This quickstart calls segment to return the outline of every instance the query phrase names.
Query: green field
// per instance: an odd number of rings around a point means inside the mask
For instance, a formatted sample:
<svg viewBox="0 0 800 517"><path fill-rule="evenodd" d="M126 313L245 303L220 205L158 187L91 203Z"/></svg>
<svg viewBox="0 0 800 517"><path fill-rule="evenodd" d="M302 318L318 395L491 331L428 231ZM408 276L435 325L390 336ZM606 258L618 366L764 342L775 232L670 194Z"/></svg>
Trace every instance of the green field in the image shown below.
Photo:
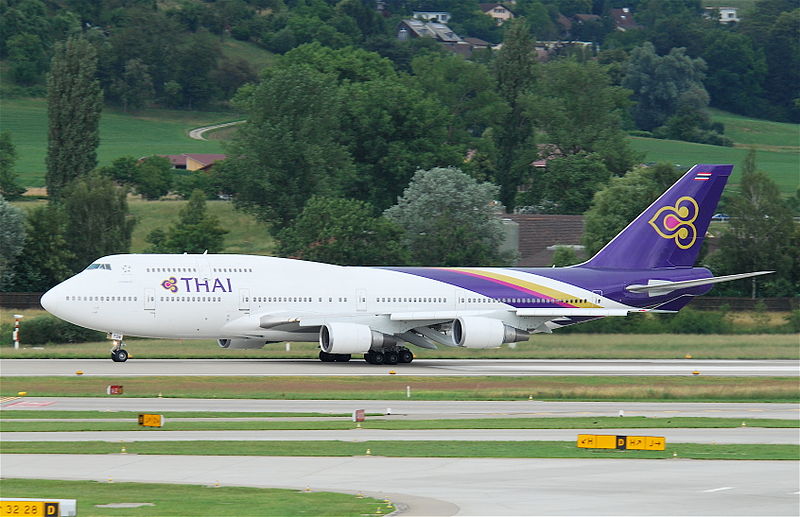
<svg viewBox="0 0 800 517"><path fill-rule="evenodd" d="M418 360L437 358L478 359L498 358L519 359L527 358L540 359L684 359L688 354L694 359L800 359L797 334L742 334L720 335L670 334L556 334L536 335L527 342L519 343L513 348L506 346L496 349L470 349L443 347L438 350L413 349ZM317 343L292 343L288 352L284 343L267 345L262 349L244 349L228 350L220 348L214 340L180 340L126 339L131 360L175 358L264 359L317 358L319 347ZM108 358L109 341L76 344L26 345L23 339L23 347L15 351L9 342L0 345L0 359L22 358L28 359L41 358ZM10 319L16 310L3 310L4 319ZM23 311L22 314L36 314L42 311Z"/></svg>
<svg viewBox="0 0 800 517"><path fill-rule="evenodd" d="M118 443L100 442L2 442L3 454L119 454L123 445L127 454L216 455L261 456L365 456L368 448L371 455L393 457L478 457L501 458L573 458L664 459L677 457L687 459L776 460L797 460L800 456L800 448L796 445L772 444L717 444L667 443L665 451L579 449L574 442L550 441L451 441L365 441L361 442L337 441L151 441Z"/></svg>
<svg viewBox="0 0 800 517"><path fill-rule="evenodd" d="M548 376L514 377L483 376L465 377L420 377L391 375L389 366L375 368L375 375L358 377L248 376L181 376L113 377L93 376L90 370L83 375L52 377L5 377L0 388L0 396L16 396L20 391L38 397L107 397L106 387L111 384L124 385L124 393L120 398L171 398L325 400L408 400L406 387L410 388L412 400L556 400L621 401L625 400L719 402L797 402L800 398L800 385L795 377L757 377L749 378L693 375L689 365L685 376ZM7 362L3 368L13 368L13 362Z"/></svg>
<svg viewBox="0 0 800 517"><path fill-rule="evenodd" d="M98 150L99 165L106 165L118 157L130 155L136 157L159 154L204 153L222 153L222 147L219 141L203 141L193 140L188 137L188 131L196 127L229 121L237 120L241 117L234 113L161 110L144 110L137 114L127 114L108 108L103 111L100 127L100 146ZM47 146L47 107L44 99L0 99L0 110L2 114L1 130L10 132L19 157L15 168L23 185L30 187L44 187L45 161Z"/></svg>
<svg viewBox="0 0 800 517"><path fill-rule="evenodd" d="M686 168L698 163L732 163L735 167L729 185L736 189L739 181L739 166L743 161L749 149L741 147L724 147L670 140L664 140L636 137L630 137L631 144L635 150L646 153L644 162L666 162L676 164ZM781 151L758 149L756 154L758 170L766 171L777 184L781 192L785 195L794 195L800 183L800 152L787 150Z"/></svg>
<svg viewBox="0 0 800 517"><path fill-rule="evenodd" d="M294 490L242 487L226 487L145 483L133 483L20 479L0 479L0 491L7 497L45 498L52 499L77 499L77 516L84 517L111 516L235 516L254 515L254 508L260 516L310 515L321 516L343 516L380 515L392 512L396 509L380 500L353 495L324 492L309 492ZM97 508L96 505L104 505L122 501L148 502L153 505L131 508Z"/></svg>

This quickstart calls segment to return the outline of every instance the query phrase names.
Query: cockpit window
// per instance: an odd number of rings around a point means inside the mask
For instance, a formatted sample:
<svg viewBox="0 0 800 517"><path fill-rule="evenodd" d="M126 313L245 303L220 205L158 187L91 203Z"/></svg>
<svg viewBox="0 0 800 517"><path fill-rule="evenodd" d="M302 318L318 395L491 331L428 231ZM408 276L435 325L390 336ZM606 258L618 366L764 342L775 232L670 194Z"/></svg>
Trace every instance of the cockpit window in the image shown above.
<svg viewBox="0 0 800 517"><path fill-rule="evenodd" d="M107 270L111 270L111 265L109 264L93 263L86 268L86 270L101 269Z"/></svg>

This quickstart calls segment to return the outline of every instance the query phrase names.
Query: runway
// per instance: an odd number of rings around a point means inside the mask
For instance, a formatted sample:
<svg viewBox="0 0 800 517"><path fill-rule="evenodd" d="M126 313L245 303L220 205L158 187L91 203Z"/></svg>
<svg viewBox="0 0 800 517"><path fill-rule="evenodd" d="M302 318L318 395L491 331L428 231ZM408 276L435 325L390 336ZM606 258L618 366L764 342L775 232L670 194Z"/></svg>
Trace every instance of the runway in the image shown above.
<svg viewBox="0 0 800 517"><path fill-rule="evenodd" d="M115 363L108 359L0 359L0 376L74 376L76 371L82 371L85 376L135 377L140 376L382 376L391 371L400 376L600 376L690 376L696 373L707 376L771 376L800 377L800 361L794 360L607 360L469 359L465 360L443 359L418 360L406 365L371 365L356 359L347 363L325 363L310 359L134 359L122 363Z"/></svg>
<svg viewBox="0 0 800 517"><path fill-rule="evenodd" d="M715 403L666 402L602 402L522 400L518 401L420 401L411 399L395 400L317 400L134 398L105 396L97 397L25 397L7 401L0 406L4 410L41 410L44 418L48 410L81 411L86 410L105 411L164 412L175 411L254 412L351 414L355 409L364 409L369 414L390 414L391 418L436 418L480 418L618 416L621 410L625 416L666 417L695 417L800 419L800 405L788 403Z"/></svg>
<svg viewBox="0 0 800 517"><path fill-rule="evenodd" d="M688 429L681 428L561 429L500 429L394 430L372 429L330 430L252 430L174 431L164 430L108 431L30 432L0 432L0 442L26 441L102 441L115 442L160 441L322 441L330 440L352 442L379 441L575 441L578 434L626 435L664 436L668 443L741 444L800 444L800 431L796 428L742 428ZM164 427L169 429L169 420Z"/></svg>
<svg viewBox="0 0 800 517"><path fill-rule="evenodd" d="M4 477L130 481L253 486L334 491L384 496L409 508L402 515L784 515L797 516L800 512L798 497L799 472L794 461L638 460L410 458L359 457L276 457L89 455L13 455L1 455Z"/></svg>

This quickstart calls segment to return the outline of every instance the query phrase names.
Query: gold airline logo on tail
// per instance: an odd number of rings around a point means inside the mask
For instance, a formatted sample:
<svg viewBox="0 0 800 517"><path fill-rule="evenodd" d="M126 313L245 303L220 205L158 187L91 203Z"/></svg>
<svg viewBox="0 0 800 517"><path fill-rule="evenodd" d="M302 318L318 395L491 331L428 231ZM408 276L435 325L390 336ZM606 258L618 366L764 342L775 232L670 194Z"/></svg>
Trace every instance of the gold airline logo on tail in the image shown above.
<svg viewBox="0 0 800 517"><path fill-rule="evenodd" d="M676 245L682 249L687 249L693 246L697 237L697 230L693 223L696 219L699 213L699 208L696 200L689 196L685 196L678 199L674 206L665 206L659 209L649 221L650 224L660 236L666 239L674 239Z"/></svg>

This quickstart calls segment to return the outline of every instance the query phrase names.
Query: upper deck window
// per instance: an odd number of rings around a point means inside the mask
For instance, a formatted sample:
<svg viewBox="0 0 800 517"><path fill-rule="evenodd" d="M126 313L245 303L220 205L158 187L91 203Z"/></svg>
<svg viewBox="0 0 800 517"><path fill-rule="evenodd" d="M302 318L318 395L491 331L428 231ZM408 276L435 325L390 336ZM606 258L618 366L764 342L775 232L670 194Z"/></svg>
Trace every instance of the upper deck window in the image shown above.
<svg viewBox="0 0 800 517"><path fill-rule="evenodd" d="M87 270L98 269L111 270L111 265L106 263L105 264L99 263L94 263L89 265L86 269Z"/></svg>

